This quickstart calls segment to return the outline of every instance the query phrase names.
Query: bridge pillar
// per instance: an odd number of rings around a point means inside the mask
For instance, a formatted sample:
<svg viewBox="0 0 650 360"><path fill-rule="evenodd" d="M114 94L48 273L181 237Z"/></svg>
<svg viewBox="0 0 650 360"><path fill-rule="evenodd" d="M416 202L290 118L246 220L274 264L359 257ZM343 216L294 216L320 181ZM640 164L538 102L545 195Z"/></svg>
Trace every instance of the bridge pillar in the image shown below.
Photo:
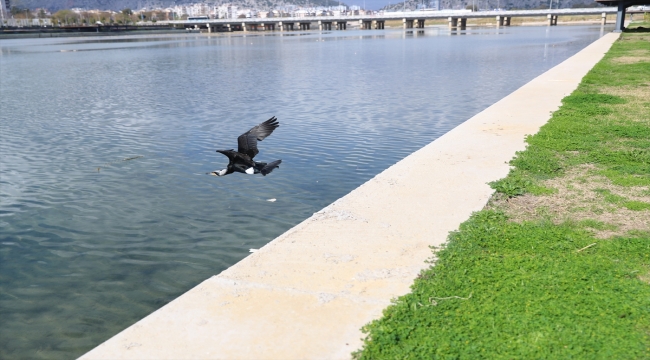
<svg viewBox="0 0 650 360"><path fill-rule="evenodd" d="M242 31L246 32L248 31L246 23L242 22Z"/></svg>
<svg viewBox="0 0 650 360"><path fill-rule="evenodd" d="M606 13L602 13L601 16L601 25L606 25L607 21L606 17L607 15Z"/></svg>
<svg viewBox="0 0 650 360"><path fill-rule="evenodd" d="M418 19L417 22L417 28L424 28L425 23L425 19Z"/></svg>
<svg viewBox="0 0 650 360"><path fill-rule="evenodd" d="M547 17L548 21L548 25L551 26L555 26L557 25L558 15L556 15L548 14Z"/></svg>
<svg viewBox="0 0 650 360"><path fill-rule="evenodd" d="M374 23L374 28L377 29L383 29L385 28L385 24L384 20L375 20Z"/></svg>
<svg viewBox="0 0 650 360"><path fill-rule="evenodd" d="M405 19L404 17L403 22L403 28L405 29L409 29L413 28L413 20Z"/></svg>
<svg viewBox="0 0 650 360"><path fill-rule="evenodd" d="M626 5L621 0L618 4L618 8L616 22L615 28L614 32L622 32L624 29L624 23L626 12Z"/></svg>
<svg viewBox="0 0 650 360"><path fill-rule="evenodd" d="M323 31L324 30L331 30L331 22L324 22L321 20L318 21L319 29L319 30Z"/></svg>
<svg viewBox="0 0 650 360"><path fill-rule="evenodd" d="M497 15L496 18L496 26L499 27L503 26L504 24L504 17L503 17L499 15Z"/></svg>
<svg viewBox="0 0 650 360"><path fill-rule="evenodd" d="M336 21L336 29L339 30L346 30L347 26L347 21Z"/></svg>
<svg viewBox="0 0 650 360"><path fill-rule="evenodd" d="M208 23L209 24L205 24L207 25L207 29L208 33L211 33L212 32L212 28L210 24Z"/></svg>
<svg viewBox="0 0 650 360"><path fill-rule="evenodd" d="M461 18L457 19L460 21L460 30L465 30L466 28L467 18Z"/></svg>
<svg viewBox="0 0 650 360"><path fill-rule="evenodd" d="M504 25L509 27L510 26L511 18L510 16L506 16L508 17L504 17Z"/></svg>
<svg viewBox="0 0 650 360"><path fill-rule="evenodd" d="M454 17L450 17L448 18L449 24L449 28L456 28L457 26L458 20L459 19Z"/></svg>

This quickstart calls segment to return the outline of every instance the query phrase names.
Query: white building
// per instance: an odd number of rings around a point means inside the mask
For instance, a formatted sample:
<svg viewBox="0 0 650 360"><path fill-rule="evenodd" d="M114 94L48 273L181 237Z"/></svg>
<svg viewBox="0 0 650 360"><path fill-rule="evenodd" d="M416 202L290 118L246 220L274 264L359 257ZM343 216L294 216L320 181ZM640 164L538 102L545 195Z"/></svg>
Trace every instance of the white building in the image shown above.
<svg viewBox="0 0 650 360"><path fill-rule="evenodd" d="M256 10L248 9L241 9L236 11L236 15L235 18L253 18L257 17L257 12Z"/></svg>
<svg viewBox="0 0 650 360"><path fill-rule="evenodd" d="M295 10L294 16L296 17L300 17L300 18L313 16L313 13L306 9L300 9L296 11Z"/></svg>
<svg viewBox="0 0 650 360"><path fill-rule="evenodd" d="M214 8L207 4L203 3L196 3L198 4L184 5L178 5L171 8L180 18L185 15L190 16L207 16L211 15L211 11L213 13Z"/></svg>
<svg viewBox="0 0 650 360"><path fill-rule="evenodd" d="M0 0L0 21L3 21L11 17L10 11L11 3L10 5L10 0ZM4 24L0 24L1 27Z"/></svg>
<svg viewBox="0 0 650 360"><path fill-rule="evenodd" d="M221 5L217 7L216 8L216 17L220 19L232 19L237 18L238 7L229 4L227 5Z"/></svg>

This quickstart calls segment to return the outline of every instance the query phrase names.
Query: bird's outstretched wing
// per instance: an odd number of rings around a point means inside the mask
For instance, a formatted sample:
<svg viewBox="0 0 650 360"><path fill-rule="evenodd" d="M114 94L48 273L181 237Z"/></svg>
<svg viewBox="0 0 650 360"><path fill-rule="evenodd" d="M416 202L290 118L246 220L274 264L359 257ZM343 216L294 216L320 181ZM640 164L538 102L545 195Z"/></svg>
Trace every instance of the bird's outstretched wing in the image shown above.
<svg viewBox="0 0 650 360"><path fill-rule="evenodd" d="M245 154L239 153L231 149L232 150L215 150L218 152L228 157L229 161L228 167L229 168L235 164L242 164L250 166L254 166L255 163Z"/></svg>
<svg viewBox="0 0 650 360"><path fill-rule="evenodd" d="M238 152L249 155L251 159L259 153L257 146L257 141L261 141L270 135L280 125L275 116L268 120L252 128L248 131L238 137Z"/></svg>
<svg viewBox="0 0 650 360"><path fill-rule="evenodd" d="M265 176L273 171L273 169L278 168L282 161L283 160L278 160L274 161L265 165L260 171L262 174L263 175Z"/></svg>

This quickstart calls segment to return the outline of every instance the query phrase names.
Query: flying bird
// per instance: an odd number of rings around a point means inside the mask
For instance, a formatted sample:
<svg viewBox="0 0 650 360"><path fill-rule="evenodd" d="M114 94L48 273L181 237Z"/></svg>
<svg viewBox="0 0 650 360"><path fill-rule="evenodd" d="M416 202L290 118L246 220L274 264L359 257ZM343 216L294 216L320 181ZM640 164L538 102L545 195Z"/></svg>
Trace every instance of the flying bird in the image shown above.
<svg viewBox="0 0 650 360"><path fill-rule="evenodd" d="M252 128L248 131L238 137L238 148L236 152L234 149L226 150L215 150L228 157L229 161L227 168L211 172L210 175L223 176L236 172L248 174L261 174L265 176L270 173L276 168L278 168L282 160L276 160L269 163L253 161L253 159L259 152L256 142L261 141L270 135L279 125L277 119L274 115L272 118Z"/></svg>

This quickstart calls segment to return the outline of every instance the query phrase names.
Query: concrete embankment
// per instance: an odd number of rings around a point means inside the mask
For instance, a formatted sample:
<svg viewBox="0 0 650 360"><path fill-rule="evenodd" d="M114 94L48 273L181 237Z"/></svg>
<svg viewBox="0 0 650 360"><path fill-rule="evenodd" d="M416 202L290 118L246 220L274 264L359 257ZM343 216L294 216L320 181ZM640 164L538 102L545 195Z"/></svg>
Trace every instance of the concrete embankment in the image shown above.
<svg viewBox="0 0 650 360"><path fill-rule="evenodd" d="M524 149L524 136L536 132L559 106L561 99L572 92L586 73L598 62L619 35L607 34L574 56L540 76L430 144L399 162L225 271L203 282L183 295L84 355L82 359L249 359L347 358L361 345L361 326L380 315L392 298L405 294L431 254L430 246L445 243L448 232L454 230L475 211L483 207L493 191L486 183L504 177L509 169L507 163L518 150Z"/></svg>

